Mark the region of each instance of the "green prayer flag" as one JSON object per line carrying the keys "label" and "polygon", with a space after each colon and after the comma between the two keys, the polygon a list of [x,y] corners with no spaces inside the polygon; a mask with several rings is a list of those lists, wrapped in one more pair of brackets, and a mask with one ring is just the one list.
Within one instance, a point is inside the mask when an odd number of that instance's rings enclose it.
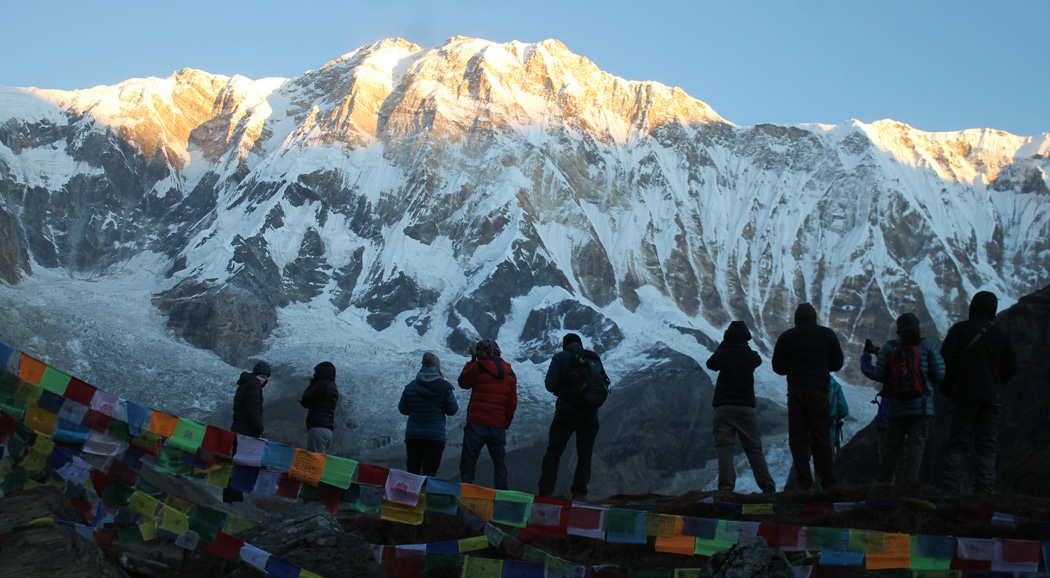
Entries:
{"label": "green prayer flag", "polygon": [[182,450],[171,446],[162,446],[160,453],[154,462],[153,468],[155,472],[178,476],[193,474],[193,467],[183,462],[181,458]]}
{"label": "green prayer flag", "polygon": [[460,563],[460,556],[447,554],[427,553],[424,558],[423,572],[426,573],[453,566]]}
{"label": "green prayer flag", "polygon": [[107,506],[116,507],[123,507],[128,505],[129,500],[135,492],[134,488],[126,485],[113,479],[105,488],[100,497]]}
{"label": "green prayer flag", "polygon": [[179,418],[173,434],[168,441],[168,445],[188,453],[195,454],[200,447],[206,431],[206,426],[193,420],[185,418]]}
{"label": "green prayer flag", "polygon": [[867,531],[859,530],[848,530],[848,551],[856,553],[865,553],[867,550]]}
{"label": "green prayer flag", "polygon": [[359,463],[350,459],[330,455],[326,458],[321,480],[321,482],[344,489],[349,489],[353,475]]}
{"label": "green prayer flag", "polygon": [[709,557],[718,552],[731,548],[736,543],[726,540],[697,538],[694,553],[697,555]]}
{"label": "green prayer flag", "polygon": [[64,395],[66,389],[71,378],[69,375],[55,368],[48,366],[45,370],[39,384],[41,388],[59,395]]}
{"label": "green prayer flag", "polygon": [[637,520],[640,512],[631,510],[609,509],[604,513],[603,520],[603,531],[625,534],[634,534],[637,527]]}
{"label": "green prayer flag", "polygon": [[917,536],[910,536],[911,563],[911,570],[942,571],[948,571],[952,562],[952,558],[944,558],[944,559],[925,556],[921,556]]}

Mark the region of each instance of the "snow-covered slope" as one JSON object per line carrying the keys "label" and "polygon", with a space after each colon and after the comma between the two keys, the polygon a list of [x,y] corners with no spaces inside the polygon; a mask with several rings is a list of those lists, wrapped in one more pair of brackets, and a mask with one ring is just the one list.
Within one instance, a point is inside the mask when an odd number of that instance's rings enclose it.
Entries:
{"label": "snow-covered slope", "polygon": [[[1022,138],[990,129],[930,134],[895,122],[739,127],[675,87],[615,78],[553,40],[531,45],[456,38],[429,50],[399,39],[378,41],[292,80],[230,78],[194,71],[71,92],[0,87],[0,276],[9,286],[0,295],[9,307],[62,310],[61,300],[84,298],[88,306],[71,312],[115,330],[109,341],[131,339],[101,296],[136,287],[127,315],[155,337],[170,331],[171,353],[140,355],[166,370],[185,364],[187,351],[238,366],[261,355],[300,380],[322,358],[343,367],[353,437],[347,452],[399,451],[402,417],[390,410],[425,349],[441,352],[448,374],[457,371],[469,340],[495,336],[522,378],[519,444],[539,443],[551,407],[541,383],[546,362],[565,330],[579,331],[621,376],[660,365],[647,355],[663,345],[702,365],[730,319],[746,320],[766,358],[799,302],[809,301],[840,335],[850,357],[842,381],[861,384],[856,360],[865,337],[882,342],[897,314],[914,310],[931,338],[940,337],[978,289],[994,290],[1005,305],[1050,281],[1050,134]],[[105,350],[36,340],[34,354],[83,367],[91,380]],[[783,384],[765,365],[758,373],[760,394],[782,404]],[[194,407],[197,384],[180,385],[175,410]],[[62,324],[21,315],[30,332],[58,331]],[[223,412],[215,397],[200,395],[199,411]],[[233,383],[205,367],[195,368],[200,379]],[[866,391],[849,389],[857,406],[866,409]]]}

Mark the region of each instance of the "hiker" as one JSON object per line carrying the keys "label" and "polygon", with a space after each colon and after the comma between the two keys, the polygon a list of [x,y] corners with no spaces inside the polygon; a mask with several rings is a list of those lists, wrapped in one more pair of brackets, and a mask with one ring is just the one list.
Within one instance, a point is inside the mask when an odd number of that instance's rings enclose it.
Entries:
{"label": "hiker", "polygon": [[333,437],[334,423],[334,418],[340,395],[335,382],[336,374],[336,368],[331,362],[325,361],[315,366],[313,376],[299,401],[302,406],[308,409],[306,424],[307,430],[307,450],[311,452],[327,454]]}
{"label": "hiker", "polygon": [[[574,333],[567,333],[562,339],[562,350],[552,357],[545,378],[545,388],[557,397],[555,412],[549,430],[549,439],[547,449],[542,461],[539,489],[539,496],[551,496],[554,492],[561,458],[571,436],[576,435],[577,462],[571,488],[572,498],[576,500],[587,499],[594,443],[600,426],[598,412],[599,407],[604,400],[587,401],[584,390],[591,386],[603,388],[607,394],[610,381],[597,354],[584,349],[580,336]],[[586,376],[592,376],[599,383],[591,384]]]}
{"label": "hiker", "polygon": [[1002,387],[1016,373],[1016,353],[1008,334],[999,326],[993,324],[999,302],[992,292],[982,291],[974,295],[969,307],[968,319],[954,324],[948,331],[940,350],[947,367],[947,377],[942,384],[942,392],[952,401],[950,425],[941,478],[941,489],[956,495],[961,488],[964,461],[970,449],[975,447],[975,475],[973,492],[977,494],[990,494],[995,492],[997,432],[1002,409]]}
{"label": "hiker", "polygon": [[423,354],[421,367],[414,380],[405,386],[398,407],[399,412],[408,417],[405,435],[407,459],[406,471],[413,474],[429,476],[436,476],[446,443],[446,416],[457,414],[458,404],[451,384],[442,377],[439,358],[433,353],[427,352]]}
{"label": "hiker", "polygon": [[[261,438],[264,432],[264,402],[263,389],[269,381],[272,373],[270,365],[264,361],[259,361],[254,366],[252,372],[242,372],[238,380],[233,406],[233,418],[231,428],[232,432],[252,437]],[[223,501],[229,503],[243,501],[243,492],[228,487],[223,489]]]}
{"label": "hiker", "polygon": [[908,312],[899,316],[896,323],[898,338],[889,341],[880,348],[876,366],[876,379],[883,384],[882,397],[887,412],[888,424],[885,449],[880,459],[878,483],[892,483],[905,447],[908,455],[897,476],[898,483],[917,482],[931,418],[934,414],[933,385],[941,381],[945,374],[945,364],[935,345],[921,336],[919,319],[914,313]]}
{"label": "hiker", "polygon": [[712,419],[713,434],[718,460],[718,490],[731,492],[735,489],[736,477],[734,462],[735,438],[739,437],[742,448],[748,459],[756,482],[763,494],[776,492],[775,482],[769,472],[764,455],[755,412],[754,370],[761,365],[761,357],[747,345],[752,337],[744,321],[732,321],[724,333],[724,339],[706,363],[707,368],[718,373],[712,404],[714,408]]}
{"label": "hiker", "polygon": [[844,419],[849,416],[849,407],[841,386],[835,378],[831,375],[829,383],[829,411],[831,419],[832,428],[830,432],[832,444],[832,455],[834,456],[840,448],[843,436]]}
{"label": "hiker", "polygon": [[824,490],[833,488],[837,483],[833,468],[832,446],[830,436],[832,428],[829,399],[830,373],[842,368],[844,357],[838,338],[831,329],[817,324],[816,310],[809,303],[802,303],[797,308],[794,316],[795,326],[784,331],[777,339],[772,358],[772,368],[776,374],[786,376],[788,393],[789,446],[797,473],[799,490],[809,491],[814,483],[809,463],[812,454],[814,470],[821,479]]}
{"label": "hiker", "polygon": [[508,489],[508,476],[505,458],[506,432],[512,421],[517,405],[517,379],[510,365],[500,357],[502,351],[493,339],[483,339],[471,348],[471,361],[466,364],[458,378],[460,388],[472,390],[468,406],[460,464],[461,483],[474,483],[476,463],[482,447],[486,445],[493,463],[495,489]]}

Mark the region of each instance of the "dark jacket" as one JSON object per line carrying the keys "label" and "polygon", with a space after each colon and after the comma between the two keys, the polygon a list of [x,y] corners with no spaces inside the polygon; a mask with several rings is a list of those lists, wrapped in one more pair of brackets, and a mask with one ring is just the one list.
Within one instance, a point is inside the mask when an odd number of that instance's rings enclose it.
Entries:
{"label": "dark jacket", "polygon": [[440,441],[446,441],[446,415],[455,415],[459,409],[451,384],[442,378],[437,370],[417,373],[417,377],[404,388],[398,407],[399,413],[409,416],[404,439],[424,439]]}
{"label": "dark jacket", "polygon": [[509,363],[496,356],[492,356],[468,362],[464,367],[458,379],[460,388],[472,390],[467,412],[467,423],[477,425],[509,428],[517,406],[517,379]]}
{"label": "dark jacket", "polygon": [[334,429],[334,416],[340,396],[335,381],[335,366],[329,362],[323,362],[314,368],[314,375],[303,394],[300,404],[309,410],[306,422],[307,429],[316,428]]}
{"label": "dark jacket", "polygon": [[761,359],[757,352],[753,351],[747,344],[751,337],[749,330],[743,322],[733,321],[725,332],[723,341],[706,363],[708,369],[719,372],[712,402],[713,408],[725,405],[755,407],[754,380],[754,370],[761,365]]}
{"label": "dark jacket", "polygon": [[231,427],[232,432],[254,437],[262,437],[264,432],[263,407],[263,383],[252,373],[242,372],[237,383],[238,387],[235,394],[233,410],[233,419]]}
{"label": "dark jacket", "polygon": [[546,390],[557,396],[556,411],[584,411],[597,414],[598,408],[581,407],[574,403],[571,398],[569,388],[573,381],[572,371],[577,353],[584,351],[582,345],[574,344],[568,348],[556,353],[552,358],[544,380]]}
{"label": "dark jacket", "polygon": [[831,329],[817,324],[815,309],[807,303],[802,303],[795,311],[795,326],[782,333],[775,344],[771,365],[776,374],[786,376],[789,394],[794,388],[811,388],[829,391],[830,373],[841,369],[844,362],[844,356],[837,336]]}
{"label": "dark jacket", "polygon": [[[941,353],[947,366],[952,384],[952,391],[950,397],[953,401],[969,401],[998,404],[1002,403],[1001,390],[1003,384],[1011,379],[1016,372],[1016,352],[1005,330],[993,323],[997,307],[997,298],[989,292],[978,292],[971,302],[968,320],[957,323],[949,329],[942,344]],[[988,329],[978,341],[967,350],[966,347],[986,325]]]}
{"label": "dark jacket", "polygon": [[[940,382],[945,376],[945,362],[933,343],[927,339],[922,338],[917,345],[919,349],[921,370],[924,377],[923,394],[918,398],[907,400],[903,400],[887,393],[884,387],[882,397],[885,404],[888,418],[893,418],[926,415],[934,415],[933,385]],[[893,350],[903,344],[899,338],[888,341],[880,350],[876,365],[875,379],[884,384],[888,384],[891,377],[891,364]]]}

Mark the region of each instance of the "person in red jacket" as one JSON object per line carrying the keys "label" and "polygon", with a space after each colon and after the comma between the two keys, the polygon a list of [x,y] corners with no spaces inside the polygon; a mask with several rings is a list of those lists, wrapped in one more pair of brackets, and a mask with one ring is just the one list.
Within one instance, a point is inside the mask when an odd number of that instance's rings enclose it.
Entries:
{"label": "person in red jacket", "polygon": [[465,427],[460,464],[461,483],[473,483],[477,461],[483,446],[487,446],[493,464],[495,489],[508,489],[508,477],[505,458],[506,432],[512,421],[517,405],[517,379],[509,363],[502,361],[500,348],[494,340],[484,339],[473,348],[471,361],[465,365],[458,379],[459,387],[472,391],[467,410],[467,423]]}

